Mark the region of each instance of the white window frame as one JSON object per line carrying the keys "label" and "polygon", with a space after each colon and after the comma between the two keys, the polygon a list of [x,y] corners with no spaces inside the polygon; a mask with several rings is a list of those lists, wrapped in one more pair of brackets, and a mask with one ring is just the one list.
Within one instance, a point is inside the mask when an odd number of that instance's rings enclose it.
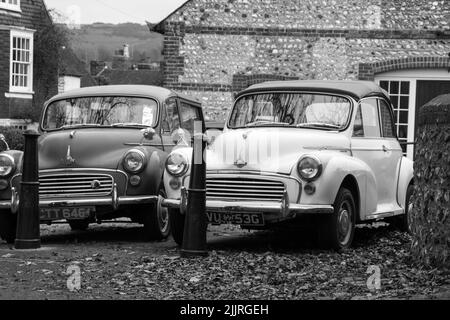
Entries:
{"label": "white window frame", "polygon": [[[10,82],[10,94],[18,94],[33,95],[33,65],[34,43],[34,31],[26,30],[16,30],[12,29],[10,32],[10,71],[9,76]],[[13,39],[16,37],[29,39],[30,43],[29,62],[28,75],[28,83],[27,87],[17,86],[13,86],[13,67],[14,63],[13,56]]]}
{"label": "white window frame", "polygon": [[0,2],[0,9],[3,9],[12,11],[21,12],[21,0],[17,0],[17,4],[13,4],[8,2],[12,0],[6,0],[6,3]]}
{"label": "white window frame", "polygon": [[[408,142],[414,142],[416,138],[415,136],[416,120],[416,109],[417,87],[417,82],[421,80],[441,80],[450,81],[450,74],[446,68],[438,68],[436,69],[411,69],[387,72],[378,74],[375,77],[375,81],[378,85],[382,81],[399,81],[410,82],[409,104],[408,125]],[[408,145],[407,150],[407,157],[410,159],[414,159],[414,145]]]}

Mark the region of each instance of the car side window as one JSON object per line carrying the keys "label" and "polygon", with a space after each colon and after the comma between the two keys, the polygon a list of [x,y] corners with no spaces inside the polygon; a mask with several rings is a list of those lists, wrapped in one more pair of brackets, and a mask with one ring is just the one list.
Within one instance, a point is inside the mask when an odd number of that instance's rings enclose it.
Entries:
{"label": "car side window", "polygon": [[358,105],[355,121],[353,135],[355,137],[364,137],[364,129],[363,125],[361,107],[359,106]]}
{"label": "car side window", "polygon": [[[362,128],[362,136],[369,138],[380,138],[381,134],[379,118],[378,113],[378,103],[376,99],[364,99],[360,104],[359,108],[361,109],[357,112],[361,112]],[[361,130],[355,132],[361,135]]]}
{"label": "car side window", "polygon": [[167,114],[167,109],[166,104],[163,104],[161,111],[161,129],[163,133],[170,133],[171,131],[169,120]]}
{"label": "car side window", "polygon": [[[167,115],[167,127],[170,127],[169,128],[168,132],[172,132],[180,128],[180,121],[177,103],[176,99],[172,98],[171,98],[166,101]],[[165,132],[166,128],[162,128]]]}
{"label": "car side window", "polygon": [[382,125],[383,137],[388,138],[396,138],[395,131],[394,122],[392,116],[392,114],[388,105],[384,100],[380,100],[380,113]]}
{"label": "car side window", "polygon": [[196,121],[201,121],[200,108],[192,106],[186,103],[182,102],[181,103],[180,107],[181,123],[181,128],[187,130],[190,134],[194,134],[194,125]]}

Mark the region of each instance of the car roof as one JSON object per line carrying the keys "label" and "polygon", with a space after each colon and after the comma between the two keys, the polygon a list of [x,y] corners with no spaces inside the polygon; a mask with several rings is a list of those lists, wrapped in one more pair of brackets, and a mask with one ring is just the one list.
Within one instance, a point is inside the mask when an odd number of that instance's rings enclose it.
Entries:
{"label": "car roof", "polygon": [[201,102],[194,98],[163,87],[144,85],[110,85],[108,86],[95,86],[72,90],[66,92],[55,96],[48,101],[48,103],[58,100],[60,100],[78,97],[106,96],[110,95],[115,96],[121,95],[144,96],[152,97],[158,100],[163,101],[169,97],[178,97],[184,100],[186,100],[200,106]]}
{"label": "car roof", "polygon": [[292,81],[277,81],[260,83],[252,86],[238,94],[238,97],[251,92],[271,90],[306,91],[318,91],[328,93],[342,94],[350,96],[357,100],[367,97],[380,96],[389,99],[388,93],[373,82],[367,81],[355,81],[335,80],[331,81],[325,80],[296,80]]}

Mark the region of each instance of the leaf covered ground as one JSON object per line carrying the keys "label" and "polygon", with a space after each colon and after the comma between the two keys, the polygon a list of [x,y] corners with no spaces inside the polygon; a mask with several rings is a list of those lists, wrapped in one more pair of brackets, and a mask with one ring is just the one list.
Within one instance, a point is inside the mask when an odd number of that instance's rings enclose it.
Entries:
{"label": "leaf covered ground", "polygon": [[[37,251],[16,251],[0,243],[0,299],[187,299],[191,300],[242,299],[273,299],[277,300],[316,299],[450,299],[450,273],[444,270],[424,270],[412,262],[409,253],[410,237],[388,226],[358,228],[354,248],[343,253],[317,250],[310,241],[308,235],[300,231],[280,232],[248,232],[229,227],[211,227],[208,236],[209,256],[205,258],[186,259],[180,258],[178,249],[173,241],[146,243],[140,240],[140,227],[124,225],[103,225],[94,227],[88,232],[72,233],[67,226],[48,226],[41,228],[43,248]],[[81,290],[70,292],[67,286],[69,266],[77,265],[81,271]],[[381,272],[381,289],[372,291],[368,289],[367,282],[371,274],[367,273],[370,266],[377,266]]]}

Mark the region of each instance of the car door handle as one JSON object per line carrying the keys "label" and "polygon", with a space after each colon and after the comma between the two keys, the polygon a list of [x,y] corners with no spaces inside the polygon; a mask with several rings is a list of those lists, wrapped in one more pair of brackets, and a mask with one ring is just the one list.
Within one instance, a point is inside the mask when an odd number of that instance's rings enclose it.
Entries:
{"label": "car door handle", "polygon": [[384,152],[388,152],[389,151],[387,147],[384,145],[383,144],[382,148]]}

